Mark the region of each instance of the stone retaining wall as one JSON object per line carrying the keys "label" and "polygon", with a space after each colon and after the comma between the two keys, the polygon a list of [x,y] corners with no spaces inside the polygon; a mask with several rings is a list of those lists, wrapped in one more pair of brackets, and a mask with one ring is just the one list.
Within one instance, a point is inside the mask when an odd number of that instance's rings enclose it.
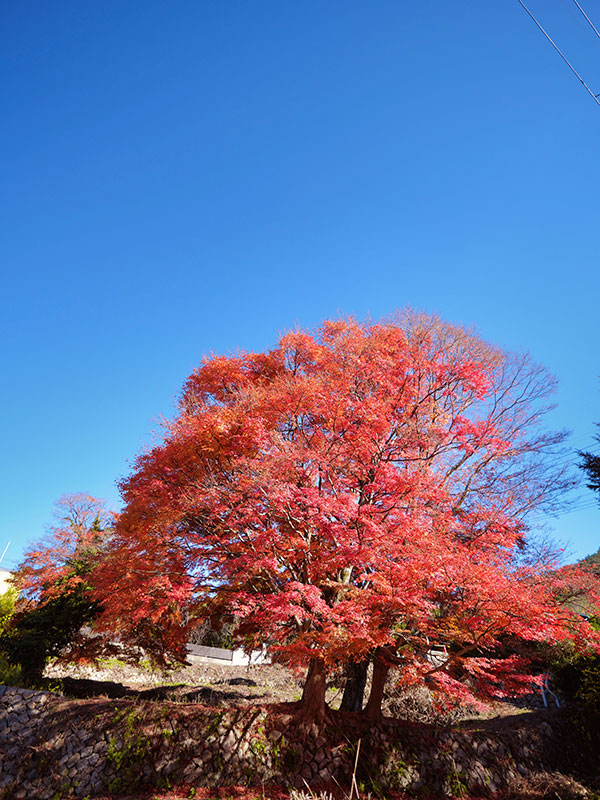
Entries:
{"label": "stone retaining wall", "polygon": [[334,779],[343,785],[350,782],[359,740],[358,780],[382,790],[391,789],[439,797],[475,791],[484,796],[506,788],[517,776],[555,767],[566,717],[559,712],[541,712],[504,720],[446,728],[407,723],[388,723],[376,728],[365,728],[357,715],[346,715],[343,726],[301,738],[281,709],[252,706],[222,709],[190,704],[120,700],[68,700],[59,695],[0,686],[0,797],[13,798],[91,797],[108,793],[116,795],[144,787],[159,789],[181,784],[195,786],[283,784],[300,786],[326,784]]}

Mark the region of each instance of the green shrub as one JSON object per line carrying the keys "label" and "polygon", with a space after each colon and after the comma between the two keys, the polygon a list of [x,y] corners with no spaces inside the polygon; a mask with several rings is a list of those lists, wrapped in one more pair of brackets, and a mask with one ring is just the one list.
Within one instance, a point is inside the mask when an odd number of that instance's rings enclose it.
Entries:
{"label": "green shrub", "polygon": [[11,665],[3,654],[0,652],[0,685],[15,686],[21,686],[23,682],[22,678],[21,667],[17,665]]}
{"label": "green shrub", "polygon": [[1,594],[0,595],[0,634],[2,633],[13,615],[15,610],[15,606],[18,594],[14,588],[10,588]]}
{"label": "green shrub", "polygon": [[[0,594],[0,637],[8,626],[14,614],[15,609],[15,605],[18,595],[17,591],[13,587]],[[22,682],[21,666],[11,664],[4,654],[0,651],[0,685],[20,686]]]}
{"label": "green shrub", "polygon": [[26,608],[14,614],[0,636],[0,654],[11,668],[20,667],[21,680],[27,685],[34,686],[39,684],[47,660],[52,656],[56,656],[71,643],[82,626],[94,618],[97,613],[97,605],[88,599],[83,589],[79,588],[66,594],[55,597],[44,604]]}
{"label": "green shrub", "polygon": [[553,682],[560,695],[566,699],[580,703],[592,710],[600,712],[600,654],[579,654],[573,653],[562,657],[552,665]]}

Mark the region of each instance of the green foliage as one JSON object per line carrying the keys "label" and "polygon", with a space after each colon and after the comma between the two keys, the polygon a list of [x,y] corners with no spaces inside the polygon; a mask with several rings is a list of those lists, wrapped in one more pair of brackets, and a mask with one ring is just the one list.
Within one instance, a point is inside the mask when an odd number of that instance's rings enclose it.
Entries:
{"label": "green foliage", "polygon": [[594,711],[600,712],[600,654],[579,654],[572,652],[562,656],[553,663],[552,672],[554,683],[561,696],[568,700],[577,702]]}
{"label": "green foliage", "polygon": [[214,734],[218,729],[224,717],[224,712],[220,711],[215,714],[213,718],[210,722],[207,728],[207,735]]}
{"label": "green foliage", "polygon": [[27,685],[38,685],[48,658],[59,655],[68,646],[74,643],[80,630],[100,613],[100,606],[92,598],[91,573],[102,556],[103,548],[111,532],[114,515],[104,512],[103,503],[87,495],[66,495],[57,502],[55,514],[60,524],[53,527],[50,539],[34,546],[28,551],[13,577],[20,594],[0,595],[0,656],[9,668],[20,668],[22,681]]}
{"label": "green foliage", "polygon": [[52,795],[51,800],[62,800],[67,797],[69,791],[69,787],[63,786]]}
{"label": "green foliage", "polygon": [[16,686],[20,686],[23,684],[23,680],[20,666],[16,666],[9,663],[6,657],[0,652],[0,685]]}
{"label": "green foliage", "polygon": [[13,615],[18,594],[14,588],[10,588],[1,594],[0,595],[0,634],[2,633]]}
{"label": "green foliage", "polygon": [[71,642],[82,626],[91,621],[98,614],[98,606],[87,597],[84,589],[78,587],[65,594],[55,597],[43,604],[27,607],[22,611],[14,614],[0,638],[0,655],[13,667],[20,667],[23,682],[27,685],[35,685],[39,683],[47,660],[51,657],[56,656]]}
{"label": "green foliage", "polygon": [[580,565],[587,568],[600,577],[600,548],[597,552],[586,557],[579,562]]}
{"label": "green foliage", "polygon": [[[589,452],[581,452],[580,454],[581,458],[580,467],[587,473],[588,487],[594,491],[600,492],[600,456]],[[600,441],[600,437],[596,437],[596,441]]]}
{"label": "green foliage", "polygon": [[[588,452],[579,451],[580,461],[579,467],[586,473],[588,483],[588,488],[600,494],[600,455],[587,451]],[[600,572],[600,549],[596,555],[598,567]],[[594,437],[596,442],[600,443],[600,433]],[[600,429],[600,422],[598,426]]]}
{"label": "green foliage", "polygon": [[116,657],[103,657],[97,659],[97,665],[99,669],[105,669],[109,670],[116,669],[120,669],[129,665],[124,661]]}
{"label": "green foliage", "polygon": [[452,797],[466,799],[468,796],[468,786],[466,782],[466,776],[461,771],[457,770],[456,765],[453,764],[447,776],[447,787]]}
{"label": "green foliage", "polygon": [[119,792],[133,790],[137,788],[141,780],[141,766],[150,753],[150,745],[148,739],[136,730],[139,723],[139,716],[135,709],[128,712],[126,710],[116,715],[115,722],[124,721],[123,739],[120,743],[113,735],[108,742],[107,760],[115,766],[117,774],[116,778],[111,782],[109,788],[111,792]]}
{"label": "green foliage", "polygon": [[[10,588],[0,595],[0,637],[9,624],[14,614],[15,605],[18,594],[15,589]],[[17,665],[11,664],[5,654],[0,651],[0,685],[5,685],[18,686],[22,684],[22,679],[21,668]]]}
{"label": "green foliage", "polygon": [[251,742],[250,748],[254,755],[261,757],[264,757],[267,751],[267,742],[260,739],[256,739]]}
{"label": "green foliage", "polygon": [[580,665],[580,675],[579,686],[577,692],[577,699],[581,701],[584,705],[596,711],[600,711],[600,656],[583,659]]}

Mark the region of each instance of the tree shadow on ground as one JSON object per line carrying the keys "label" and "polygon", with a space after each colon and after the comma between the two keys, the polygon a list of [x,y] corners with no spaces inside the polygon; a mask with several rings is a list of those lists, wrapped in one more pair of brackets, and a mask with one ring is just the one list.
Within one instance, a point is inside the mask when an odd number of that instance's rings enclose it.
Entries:
{"label": "tree shadow on ground", "polygon": [[218,706],[232,703],[258,703],[268,696],[263,693],[253,693],[250,699],[244,691],[236,691],[235,686],[253,688],[257,686],[256,682],[250,679],[240,678],[219,681],[218,684],[232,686],[233,690],[219,689],[209,686],[191,687],[186,684],[176,684],[159,686],[147,689],[135,689],[118,682],[66,677],[58,681],[44,681],[45,687],[61,691],[65,696],[77,699],[104,697],[115,699],[127,698],[154,701],[167,701],[183,703],[199,703],[211,706]]}

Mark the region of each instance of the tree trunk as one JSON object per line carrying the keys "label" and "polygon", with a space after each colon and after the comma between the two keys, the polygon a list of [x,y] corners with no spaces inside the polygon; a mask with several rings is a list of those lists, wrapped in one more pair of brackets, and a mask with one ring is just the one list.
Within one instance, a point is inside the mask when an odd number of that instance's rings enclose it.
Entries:
{"label": "tree trunk", "polygon": [[316,659],[311,659],[299,707],[295,717],[296,722],[303,726],[316,725],[320,727],[324,724],[326,713],[325,699],[326,683],[326,670],[323,661]]}
{"label": "tree trunk", "polygon": [[346,673],[347,677],[342,700],[340,710],[345,711],[358,712],[362,711],[364,693],[366,682],[369,659],[358,662],[349,662],[346,666]]}
{"label": "tree trunk", "polygon": [[371,691],[365,711],[367,718],[372,722],[377,722],[381,719],[382,713],[381,708],[384,695],[384,690],[387,677],[390,667],[389,663],[385,657],[385,652],[383,648],[377,648],[375,653],[373,671]]}

